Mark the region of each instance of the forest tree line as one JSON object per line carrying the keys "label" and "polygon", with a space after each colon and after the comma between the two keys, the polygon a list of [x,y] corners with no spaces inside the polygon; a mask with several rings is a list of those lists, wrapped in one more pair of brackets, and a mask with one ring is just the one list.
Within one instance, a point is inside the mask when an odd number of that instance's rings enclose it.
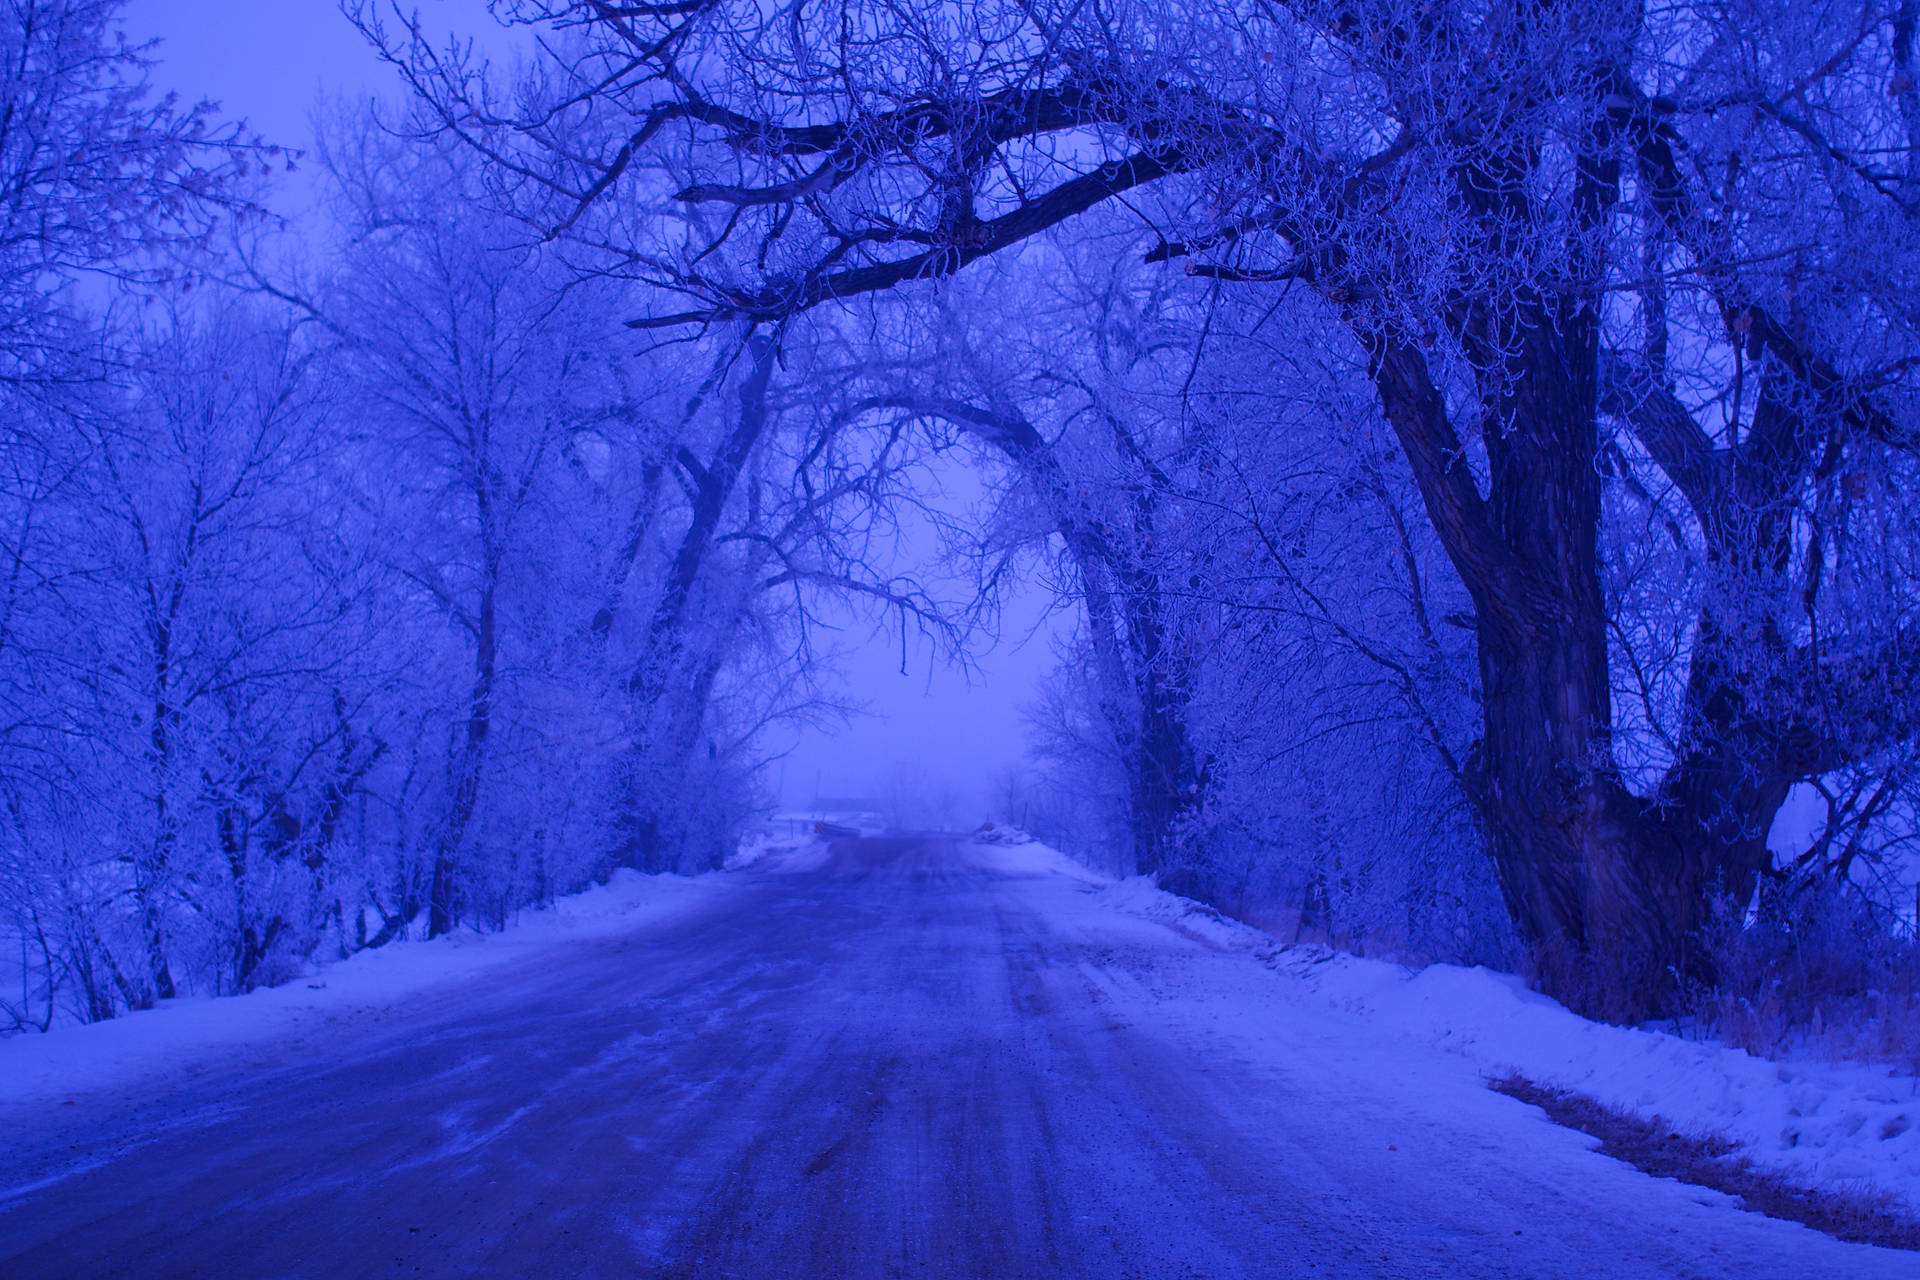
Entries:
{"label": "forest tree line", "polygon": [[[324,141],[325,232],[290,243],[256,207],[274,149],[203,112],[139,97],[140,58],[115,44],[110,0],[14,0],[6,95],[32,127],[5,135],[9,435],[0,688],[7,816],[0,889],[23,969],[16,1023],[139,1007],[180,988],[240,990],[319,953],[489,921],[621,867],[715,866],[752,806],[769,723],[831,712],[814,612],[828,596],[859,600],[954,647],[1023,576],[1049,583],[1077,620],[1035,721],[1044,768],[1010,784],[1003,809],[1097,861],[1354,946],[1515,965],[1581,1011],[1622,1019],[1671,1012],[1731,979],[1746,935],[1779,947],[1836,928],[1882,961],[1909,924],[1920,670],[1913,484],[1920,120],[1911,0],[1698,5],[983,0],[963,5],[501,0],[495,16],[533,36],[513,68],[431,39],[401,5],[342,6],[406,88],[391,106],[334,120]],[[931,509],[977,598],[942,602],[892,563],[893,532],[955,458],[981,470],[989,499],[966,518]],[[1814,815],[1792,849],[1769,846],[1782,810]]]}
{"label": "forest tree line", "polygon": [[156,53],[126,44],[114,0],[19,0],[0,15],[6,348],[0,669],[0,924],[6,1027],[108,1017],[180,994],[239,992],[393,938],[489,927],[624,868],[691,871],[719,865],[761,803],[759,736],[767,724],[833,709],[815,681],[809,614],[826,593],[849,591],[926,615],[912,583],[871,580],[863,554],[910,459],[901,442],[838,430],[754,334],[650,353],[622,336],[631,287],[585,276],[497,200],[482,157],[425,127],[406,103],[338,109],[301,165],[316,173],[322,216],[291,226],[268,210],[269,187],[297,157],[235,124],[146,88]]}

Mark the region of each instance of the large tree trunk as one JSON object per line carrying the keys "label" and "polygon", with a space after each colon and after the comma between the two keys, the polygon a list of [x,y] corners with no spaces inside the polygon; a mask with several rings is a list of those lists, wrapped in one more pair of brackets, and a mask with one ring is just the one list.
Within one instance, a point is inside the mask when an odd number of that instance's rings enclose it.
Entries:
{"label": "large tree trunk", "polygon": [[[1170,707],[1151,688],[1147,696],[1153,700],[1143,707],[1138,741],[1133,746],[1129,783],[1136,873],[1157,875],[1175,869],[1182,830],[1197,811],[1202,781],[1186,731],[1184,706]],[[1190,887],[1183,879],[1169,882],[1169,886],[1184,891]]]}
{"label": "large tree trunk", "polygon": [[[1189,733],[1187,687],[1183,672],[1174,668],[1174,656],[1168,652],[1161,614],[1161,587],[1155,575],[1126,571],[1127,566],[1115,566],[1129,595],[1125,661],[1131,669],[1136,716],[1133,725],[1121,726],[1122,754],[1127,763],[1130,818],[1136,873],[1158,874],[1177,868],[1181,832],[1201,802],[1202,775]],[[1170,887],[1192,892],[1199,886],[1176,881]]]}
{"label": "large tree trunk", "polygon": [[689,649],[690,610],[723,516],[768,419],[767,395],[778,351],[774,339],[752,335],[744,344],[751,363],[739,387],[739,412],[732,430],[704,465],[682,450],[681,465],[694,489],[690,519],[646,629],[642,651],[626,684],[639,730],[632,756],[634,772],[620,820],[622,833],[611,862],[647,872],[667,870],[677,853],[664,847],[663,833],[669,824],[661,807],[671,803],[671,784],[697,740],[716,670],[712,652]]}
{"label": "large tree trunk", "polygon": [[[1598,580],[1597,349],[1590,322],[1562,310],[1506,337],[1515,360],[1486,438],[1491,496],[1481,500],[1418,352],[1375,334],[1375,379],[1444,544],[1475,601],[1484,726],[1467,778],[1514,921],[1531,947],[1541,986],[1580,1010],[1618,1020],[1664,1013],[1687,983],[1714,979],[1698,938],[1717,897],[1745,904],[1772,864],[1767,834],[1794,781],[1838,766],[1847,752],[1825,721],[1847,720],[1834,701],[1849,686],[1823,669],[1818,648],[1790,643],[1766,602],[1798,598],[1786,579],[1795,554],[1791,514],[1801,485],[1822,446],[1803,391],[1810,380],[1783,354],[1766,373],[1754,426],[1739,447],[1715,451],[1668,390],[1655,385],[1612,396],[1608,412],[1629,420],[1649,452],[1693,504],[1714,582],[1693,639],[1678,756],[1650,801],[1629,794],[1612,757],[1606,614]],[[1859,660],[1861,672],[1891,670],[1900,664],[1898,638],[1886,651]]]}
{"label": "large tree trunk", "polygon": [[1686,831],[1627,792],[1613,759],[1606,608],[1599,577],[1600,476],[1596,467],[1597,345],[1592,315],[1579,302],[1526,307],[1497,345],[1506,352],[1486,405],[1490,495],[1483,500],[1419,351],[1387,334],[1369,335],[1376,383],[1444,546],[1475,602],[1484,732],[1467,767],[1468,785],[1511,916],[1532,953],[1536,979],[1545,990],[1582,1012],[1617,1020],[1649,1016],[1664,1010],[1679,978],[1701,971],[1690,931],[1702,916],[1714,851],[1692,843]]}
{"label": "large tree trunk", "polygon": [[1621,784],[1607,755],[1603,721],[1592,721],[1592,658],[1604,656],[1604,638],[1578,632],[1568,619],[1540,618],[1522,633],[1483,620],[1479,629],[1484,722],[1482,739],[1468,766],[1468,785],[1511,917],[1532,952],[1536,978],[1545,990],[1584,1013],[1616,1020],[1647,1016],[1659,1010],[1676,974],[1698,970],[1686,940],[1701,877],[1669,834]]}

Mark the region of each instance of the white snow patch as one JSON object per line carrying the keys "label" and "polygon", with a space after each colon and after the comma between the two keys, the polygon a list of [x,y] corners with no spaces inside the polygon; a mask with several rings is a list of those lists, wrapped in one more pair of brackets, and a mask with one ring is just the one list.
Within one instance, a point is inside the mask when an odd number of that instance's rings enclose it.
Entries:
{"label": "white snow patch", "polygon": [[970,855],[981,867],[1015,875],[1058,875],[1092,884],[1108,885],[1109,879],[1014,828],[998,827],[991,830],[972,833],[967,846]]}
{"label": "white snow patch", "polygon": [[1166,892],[1158,888],[1151,876],[1140,875],[1126,878],[1113,883],[1099,894],[1097,900],[1108,906],[1164,923],[1178,932],[1216,950],[1255,950],[1273,947],[1274,939],[1251,926],[1229,919],[1210,906]]}
{"label": "white snow patch", "polygon": [[649,876],[622,868],[605,884],[560,899],[547,909],[526,912],[499,934],[459,932],[428,942],[398,941],[377,950],[366,950],[283,985],[237,996],[184,998],[97,1024],[72,1026],[0,1040],[0,1106],[43,1106],[86,1092],[124,1088],[165,1075],[195,1076],[242,1053],[318,1028],[347,1012],[387,1006],[405,998],[460,983],[499,966],[525,961],[531,953],[558,945],[618,934],[687,914],[733,890],[739,882],[728,876]]}
{"label": "white snow patch", "polygon": [[1488,1080],[1516,1073],[1538,1083],[1584,1094],[1615,1110],[1662,1122],[1688,1137],[1725,1139],[1757,1166],[1810,1189],[1886,1194],[1920,1213],[1920,1080],[1877,1066],[1806,1061],[1773,1062],[1716,1042],[1688,1040],[1662,1031],[1612,1026],[1583,1019],[1510,974],[1438,963],[1418,970],[1321,948],[1279,944],[1269,936],[1134,876],[1099,891],[1095,900],[1138,917],[1156,920],[1214,949],[1244,951],[1261,960],[1314,1002],[1454,1054],[1470,1062]]}
{"label": "white snow patch", "polygon": [[751,829],[744,835],[737,851],[725,864],[727,870],[739,870],[751,867],[766,869],[776,866],[784,870],[814,869],[825,858],[826,842],[811,832],[811,827],[788,821],[784,817]]}

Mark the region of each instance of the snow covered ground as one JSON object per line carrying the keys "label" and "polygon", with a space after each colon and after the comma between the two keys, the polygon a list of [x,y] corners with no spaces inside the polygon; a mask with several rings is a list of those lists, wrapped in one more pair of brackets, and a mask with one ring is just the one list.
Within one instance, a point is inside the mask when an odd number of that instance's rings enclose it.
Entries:
{"label": "snow covered ground", "polygon": [[364,951],[281,986],[236,996],[186,998],[104,1022],[0,1039],[0,1118],[11,1109],[58,1105],[70,1094],[152,1085],[166,1077],[191,1077],[232,1065],[236,1058],[369,1014],[407,998],[465,982],[500,967],[524,964],[536,953],[671,920],[716,902],[734,887],[727,877],[649,876],[621,869],[606,884],[561,899],[548,909],[527,912],[501,933],[457,932],[433,941],[398,941],[380,949]]}
{"label": "snow covered ground", "polygon": [[[0,1108],[57,1105],[72,1093],[113,1089],[170,1076],[193,1077],[259,1050],[414,996],[465,982],[501,966],[524,965],[535,952],[659,924],[714,903],[739,886],[729,876],[648,876],[622,868],[607,883],[561,899],[547,909],[525,912],[504,931],[486,935],[463,930],[431,942],[402,940],[326,965],[288,983],[239,996],[183,998],[99,1024],[57,1026],[52,1032],[0,1038]],[[752,830],[728,867],[743,870],[770,856],[800,871],[824,858],[825,845],[812,832],[813,815],[783,815]]]}
{"label": "snow covered ground", "polygon": [[[1442,965],[1416,970],[1308,946],[1290,946],[1138,878],[1113,882],[1014,832],[994,832],[970,846],[970,856],[994,871],[1035,878],[1063,925],[1109,928],[1116,914],[1181,934],[1216,954],[1257,962],[1157,967],[1151,978],[1157,1007],[1178,1009],[1195,1025],[1314,1045],[1358,1075],[1392,1076],[1421,1045],[1451,1055],[1481,1081],[1515,1073],[1666,1124],[1688,1136],[1725,1138],[1753,1163],[1810,1188],[1886,1194],[1920,1214],[1920,1080],[1868,1066],[1762,1060],[1719,1044],[1586,1022],[1507,974]],[[58,1106],[70,1095],[196,1077],[341,1024],[358,1025],[400,1000],[457,986],[500,966],[525,965],[541,952],[668,922],[727,902],[755,872],[813,870],[827,858],[827,845],[798,825],[774,823],[748,840],[728,872],[693,878],[618,873],[612,882],[529,914],[500,935],[458,935],[366,952],[278,988],[225,999],[189,999],[110,1022],[0,1040],[0,1117]]]}
{"label": "snow covered ground", "polygon": [[1298,1020],[1311,1005],[1458,1055],[1489,1080],[1516,1073],[1534,1082],[1586,1095],[1615,1110],[1654,1119],[1689,1137],[1726,1139],[1754,1164],[1808,1189],[1885,1194],[1920,1215],[1920,1079],[1874,1066],[1760,1059],[1727,1045],[1585,1021],[1508,973],[1440,964],[1417,970],[1313,946],[1290,946],[1135,876],[1101,888],[1095,901],[1166,925],[1217,950],[1246,953],[1264,961],[1277,981],[1242,993],[1250,1018]]}
{"label": "snow covered ground", "polygon": [[1010,832],[826,842],[773,829],[743,848],[737,869],[696,878],[623,876],[498,935],[402,945],[348,961],[288,987],[0,1044],[0,1273],[106,1273],[139,1259],[150,1274],[361,1274],[401,1259],[434,1274],[545,1274],[563,1249],[568,1274],[852,1275],[888,1255],[926,1275],[1058,1274],[1335,1275],[1400,1280],[1437,1275],[1801,1280],[1899,1275],[1906,1258],[1737,1210],[1723,1194],[1641,1174],[1485,1082],[1511,1070],[1742,1142],[1750,1156],[1815,1184],[1880,1189],[1914,1203],[1912,1129],[1876,1136],[1916,1106],[1913,1082],[1850,1069],[1778,1068],[1721,1048],[1584,1023],[1497,973],[1400,967],[1290,946],[1138,880],[1110,881]]}

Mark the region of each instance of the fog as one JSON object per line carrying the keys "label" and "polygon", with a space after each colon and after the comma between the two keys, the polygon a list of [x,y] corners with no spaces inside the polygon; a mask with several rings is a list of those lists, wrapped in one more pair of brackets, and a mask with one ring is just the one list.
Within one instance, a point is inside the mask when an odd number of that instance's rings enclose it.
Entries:
{"label": "fog", "polygon": [[909,826],[948,829],[977,826],[983,820],[1017,821],[1020,814],[1007,812],[1003,779],[1024,766],[1029,731],[1023,712],[1053,663],[1052,638],[1067,621],[1049,610],[1050,598],[1031,588],[1013,595],[1002,612],[998,639],[983,641],[964,666],[944,659],[909,628],[904,664],[897,622],[874,626],[863,617],[840,617],[846,649],[837,666],[848,700],[864,709],[837,726],[774,733],[775,788],[785,808],[810,811],[818,800],[871,800],[883,818]]}

